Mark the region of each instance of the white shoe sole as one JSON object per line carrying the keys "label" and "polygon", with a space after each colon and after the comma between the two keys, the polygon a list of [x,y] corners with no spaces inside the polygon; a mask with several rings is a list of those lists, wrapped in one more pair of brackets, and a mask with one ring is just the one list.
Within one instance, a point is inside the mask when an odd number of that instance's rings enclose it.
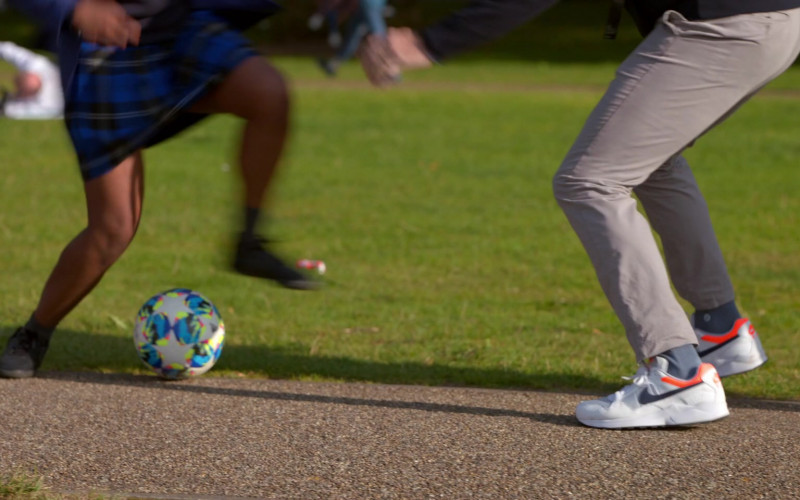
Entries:
{"label": "white shoe sole", "polygon": [[[635,377],[632,385],[627,386],[610,397],[581,403],[576,409],[576,417],[583,425],[607,429],[645,428],[656,427],[687,426],[712,422],[728,416],[729,412],[724,391],[716,369],[710,364],[702,363],[693,379],[685,382],[693,385],[683,385],[676,379],[671,380],[663,370],[645,375],[667,383],[661,387],[661,395],[650,390],[656,383]],[[660,363],[666,368],[666,360]]]}
{"label": "white shoe sole", "polygon": [[766,355],[762,358],[741,361],[737,360],[725,360],[717,362],[711,359],[706,358],[702,358],[703,361],[713,364],[722,378],[749,372],[765,364],[767,360]]}
{"label": "white shoe sole", "polygon": [[582,424],[592,427],[608,429],[647,428],[682,426],[688,426],[712,422],[729,416],[729,411],[726,404],[720,405],[717,401],[695,405],[676,405],[665,408],[660,412],[642,416],[638,416],[625,419],[599,420],[577,418]]}
{"label": "white shoe sole", "polygon": [[[748,339],[739,336],[736,340],[728,345],[701,357],[703,362],[711,363],[717,370],[720,377],[726,377],[743,373],[753,370],[763,365],[768,359],[758,338]],[[742,343],[751,344],[743,348]]]}

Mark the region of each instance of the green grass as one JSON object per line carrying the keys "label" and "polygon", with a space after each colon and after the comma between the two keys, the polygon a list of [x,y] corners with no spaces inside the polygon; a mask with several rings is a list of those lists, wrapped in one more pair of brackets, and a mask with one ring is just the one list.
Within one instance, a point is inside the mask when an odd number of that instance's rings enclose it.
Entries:
{"label": "green grass", "polygon": [[23,473],[14,473],[12,474],[4,474],[0,475],[0,498],[7,499],[46,500],[48,497],[43,485],[42,478],[31,474]]}
{"label": "green grass", "polygon": [[130,498],[130,500],[137,500],[138,497],[124,497],[91,491],[80,493],[61,493],[50,490],[45,484],[41,475],[22,471],[12,473],[0,473],[0,498],[7,500],[123,500],[123,498]]}
{"label": "green grass", "polygon": [[[209,375],[422,384],[444,384],[601,392],[614,389],[636,367],[622,330],[599,288],[587,258],[552,197],[549,180],[614,70],[614,64],[558,64],[468,60],[407,76],[407,85],[387,92],[370,89],[353,63],[336,82],[323,79],[310,59],[281,58],[277,61],[296,87],[293,138],[274,195],[270,235],[279,239],[279,250],[292,259],[304,257],[326,260],[328,286],[319,293],[292,292],[228,272],[230,236],[238,224],[237,181],[229,164],[239,122],[227,117],[215,118],[147,154],[147,192],[142,227],[132,247],[95,290],[62,324],[42,369],[142,372],[130,338],[135,311],[151,294],[175,286],[196,288],[218,304],[229,332],[221,360]],[[707,197],[738,293],[739,306],[755,320],[771,360],[762,370],[725,381],[731,396],[797,398],[800,340],[797,235],[800,184],[796,172],[800,102],[786,93],[766,92],[701,141],[688,154]],[[3,279],[0,283],[0,326],[6,335],[27,317],[62,246],[85,224],[82,187],[62,124],[0,121],[0,184]],[[794,90],[800,74],[793,69],[773,87]]]}
{"label": "green grass", "polygon": [[42,476],[38,474],[24,471],[16,471],[0,473],[0,499],[9,500],[121,500],[121,497],[108,495],[91,491],[89,492],[77,494],[67,494],[55,492],[49,489],[45,484]]}

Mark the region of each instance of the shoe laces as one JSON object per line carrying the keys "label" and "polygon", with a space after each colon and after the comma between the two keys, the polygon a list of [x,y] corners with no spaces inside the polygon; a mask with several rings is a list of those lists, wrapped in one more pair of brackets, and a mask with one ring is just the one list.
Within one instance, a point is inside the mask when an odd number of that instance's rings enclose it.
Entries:
{"label": "shoe laces", "polygon": [[643,387],[647,387],[652,385],[649,375],[650,375],[650,367],[646,364],[642,364],[634,375],[630,376],[621,376],[622,379],[630,383],[614,393],[608,396],[607,399],[610,402],[621,400],[630,392],[639,390]]}
{"label": "shoe laces", "polygon": [[642,364],[634,375],[630,376],[622,376],[621,379],[632,382],[633,385],[643,385],[649,376],[650,370],[649,366],[646,364]]}

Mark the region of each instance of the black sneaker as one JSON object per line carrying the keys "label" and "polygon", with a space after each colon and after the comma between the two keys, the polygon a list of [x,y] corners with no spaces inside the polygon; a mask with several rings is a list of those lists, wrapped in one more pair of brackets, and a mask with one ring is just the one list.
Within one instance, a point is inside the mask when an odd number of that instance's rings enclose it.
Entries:
{"label": "black sneaker", "polygon": [[6,349],[0,358],[0,376],[8,378],[28,378],[33,376],[41,364],[49,345],[49,339],[43,339],[35,333],[23,327],[19,327],[9,340]]}
{"label": "black sneaker", "polygon": [[262,238],[252,236],[248,237],[243,236],[238,243],[233,267],[238,272],[245,275],[273,280],[287,288],[299,290],[314,290],[320,288],[320,283],[308,277],[297,270],[288,266],[276,256],[265,248],[267,241]]}

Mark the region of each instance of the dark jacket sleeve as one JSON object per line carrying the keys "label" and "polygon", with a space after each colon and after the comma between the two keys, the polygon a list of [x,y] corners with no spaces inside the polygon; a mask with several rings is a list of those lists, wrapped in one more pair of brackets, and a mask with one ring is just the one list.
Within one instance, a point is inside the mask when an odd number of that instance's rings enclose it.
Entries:
{"label": "dark jacket sleeve", "polygon": [[471,3],[435,23],[424,28],[420,34],[430,55],[437,61],[442,61],[473,49],[485,43],[503,36],[517,27],[529,21],[556,4],[560,0],[472,0]]}
{"label": "dark jacket sleeve", "polygon": [[[281,9],[281,5],[273,0],[192,0],[192,8],[197,9],[206,9],[219,11],[229,17],[238,29],[253,24],[267,15],[271,15]],[[69,19],[79,0],[11,0],[11,5],[36,21],[47,29],[58,30],[62,28],[65,21]]]}
{"label": "dark jacket sleeve", "polygon": [[63,25],[70,17],[78,0],[11,0],[10,5],[28,16],[46,29],[55,30],[60,30]]}
{"label": "dark jacket sleeve", "polygon": [[61,82],[66,96],[67,95],[77,61],[77,57],[80,41],[78,34],[69,24],[76,4],[79,0],[11,0],[10,5],[28,16],[45,30],[54,35],[61,75]]}
{"label": "dark jacket sleeve", "polygon": [[198,10],[213,10],[219,15],[226,19],[231,26],[238,30],[244,30],[254,25],[266,17],[274,14],[281,10],[282,6],[279,2],[271,0],[191,0],[192,8]]}

